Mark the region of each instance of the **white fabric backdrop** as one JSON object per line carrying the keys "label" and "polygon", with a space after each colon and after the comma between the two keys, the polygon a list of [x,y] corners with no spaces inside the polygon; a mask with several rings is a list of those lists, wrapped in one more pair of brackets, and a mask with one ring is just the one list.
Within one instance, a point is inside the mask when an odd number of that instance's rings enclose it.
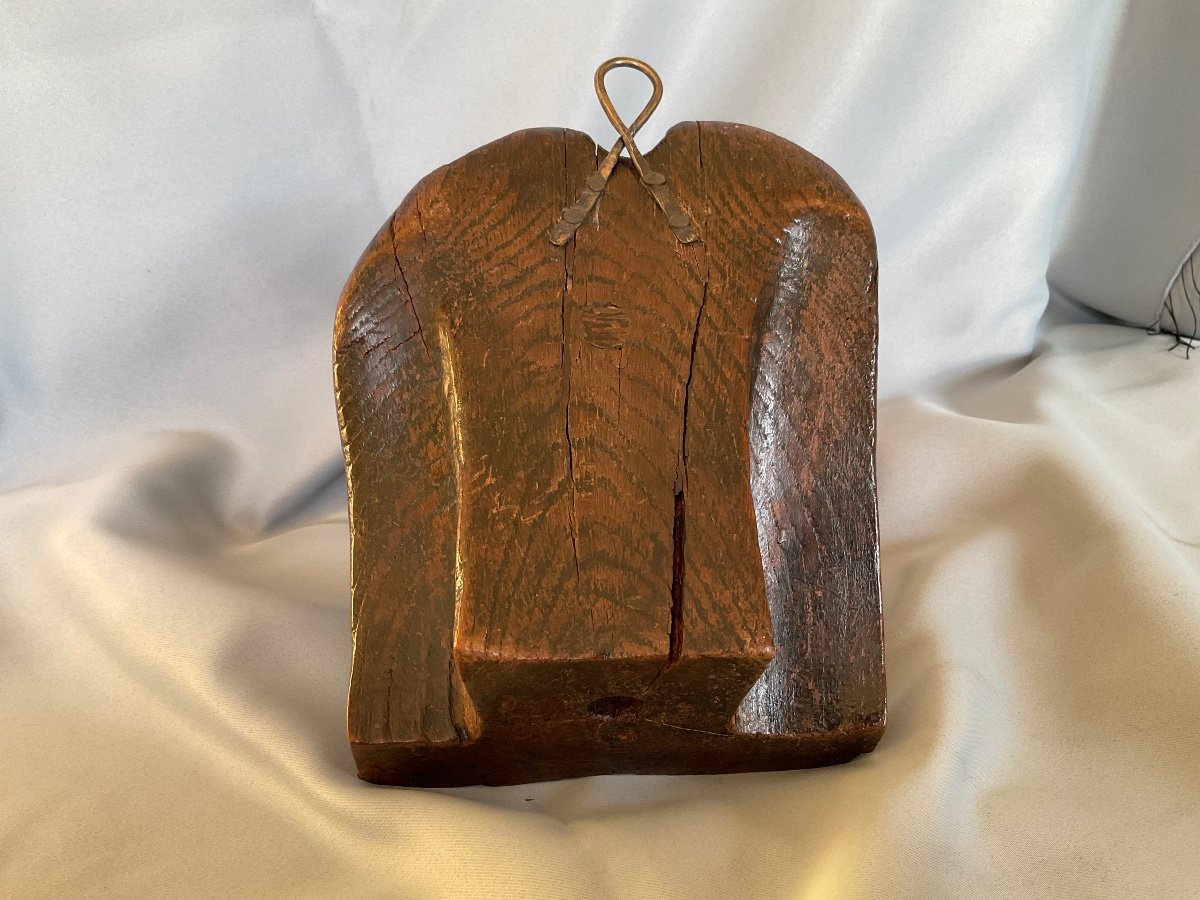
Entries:
{"label": "white fabric backdrop", "polygon": [[[1135,322],[1149,322],[1184,248],[1162,248],[1200,220],[1194,192],[1161,192],[1124,220],[1133,183],[1195,178],[1194,159],[1126,123],[1129,95],[1174,105],[1161,53],[1136,52],[1146,34],[1171,32],[1173,61],[1200,36],[1185,4],[1082,0],[751,4],[256,2],[59,4],[0,2],[0,532],[0,789],[0,892],[11,896],[724,897],[1192,896],[1200,879],[1200,531],[1194,484],[1200,422],[1185,413],[1199,370],[1137,330],[1055,319],[1035,338],[1050,275],[1060,293]],[[875,219],[881,252],[881,406],[879,454],[891,725],[877,752],[845,767],[811,772],[704,778],[611,777],[522,787],[435,792],[380,789],[355,780],[342,725],[349,643],[347,532],[329,368],[333,303],[358,252],[417,177],[477,145],[520,127],[563,124],[611,137],[589,88],[594,65],[619,52],[648,58],[667,81],[666,99],[640,141],[646,148],[680,118],[730,119],[768,128],[813,150],[845,175]],[[1129,165],[1105,158],[1096,141],[1124,133]],[[644,88],[633,79],[613,83],[621,109],[640,104]],[[1121,280],[1092,271],[1110,248]],[[1196,133],[1196,105],[1174,107]]]}
{"label": "white fabric backdrop", "polygon": [[[1065,216],[1049,272],[1050,283],[1061,295],[1125,321],[1144,326],[1155,324],[1167,290],[1185,258],[1200,240],[1200,154],[1195,151],[1200,134],[1200,55],[1196,49],[1200,26],[1200,4],[1192,2],[1142,2],[1129,4],[1086,145],[1074,175],[1073,199]],[[1194,322],[1185,313],[1178,324],[1189,332]]]}

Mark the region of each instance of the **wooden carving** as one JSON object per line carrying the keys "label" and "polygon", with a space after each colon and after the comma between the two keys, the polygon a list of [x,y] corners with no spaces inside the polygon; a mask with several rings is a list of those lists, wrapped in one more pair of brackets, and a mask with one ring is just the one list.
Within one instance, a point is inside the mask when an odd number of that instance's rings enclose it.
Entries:
{"label": "wooden carving", "polygon": [[[354,645],[349,704],[349,736],[362,779],[410,785],[503,784],[615,772],[698,773],[792,768],[842,762],[873,748],[883,732],[885,707],[874,472],[876,263],[872,226],[857,199],[828,165],[775,135],[742,125],[687,121],[673,127],[649,155],[617,161],[605,183],[595,180],[604,153],[588,136],[562,128],[512,133],[430,174],[417,185],[367,248],[340,299],[335,332],[335,377],[350,491]],[[564,238],[561,217],[594,187],[602,187],[582,222]],[[675,211],[668,213],[645,173],[663,173]],[[685,243],[679,215],[688,217],[697,237]]]}

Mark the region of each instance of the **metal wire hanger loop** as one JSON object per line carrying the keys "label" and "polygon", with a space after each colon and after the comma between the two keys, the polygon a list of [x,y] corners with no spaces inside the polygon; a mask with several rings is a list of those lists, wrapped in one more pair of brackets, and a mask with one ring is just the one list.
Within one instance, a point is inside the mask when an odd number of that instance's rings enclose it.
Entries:
{"label": "metal wire hanger loop", "polygon": [[[596,93],[602,108],[619,136],[593,175],[589,176],[577,201],[565,210],[557,223],[551,228],[549,238],[557,247],[566,244],[589,215],[603,192],[624,147],[640,179],[667,217],[667,222],[680,242],[688,244],[699,239],[700,235],[690,216],[681,209],[666,186],[666,175],[651,169],[634,142],[634,137],[660,104],[663,92],[663,84],[657,72],[646,62],[628,57],[616,57],[601,64],[596,71],[594,81]],[[635,68],[651,81],[653,89],[650,99],[630,125],[626,125],[617,112],[604,84],[605,77],[613,68]]]}

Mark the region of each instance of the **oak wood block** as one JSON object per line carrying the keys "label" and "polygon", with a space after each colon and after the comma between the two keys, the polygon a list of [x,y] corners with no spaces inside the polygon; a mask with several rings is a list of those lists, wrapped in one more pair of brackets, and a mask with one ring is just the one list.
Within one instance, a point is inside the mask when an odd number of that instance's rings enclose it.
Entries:
{"label": "oak wood block", "polygon": [[506,136],[432,173],[419,183],[366,250],[341,297],[335,331],[335,377],[350,491],[354,647],[348,727],[361,778],[384,783],[424,785],[499,784],[613,772],[724,772],[840,763],[874,747],[883,730],[885,711],[874,472],[876,264],[870,220],[839,176],[812,155],[776,136],[739,124],[684,122],[645,156],[698,226],[703,240],[681,244],[629,163],[619,162],[590,217],[561,248],[545,235],[596,169],[599,151],[590,137],[563,129],[535,129]]}

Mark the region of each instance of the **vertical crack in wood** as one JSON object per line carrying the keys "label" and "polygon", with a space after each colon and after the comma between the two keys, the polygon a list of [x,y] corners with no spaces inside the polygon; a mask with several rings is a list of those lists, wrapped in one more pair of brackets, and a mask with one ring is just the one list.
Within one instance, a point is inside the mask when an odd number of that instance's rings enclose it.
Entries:
{"label": "vertical crack in wood", "polygon": [[[426,341],[420,319],[416,309],[399,254],[395,230],[395,218],[393,217],[392,226],[389,230],[393,255],[403,291],[403,299],[410,310],[416,325],[416,332],[405,340],[409,340],[415,335],[420,335],[427,359],[432,358]],[[419,206],[417,206],[418,214],[418,219],[424,237],[423,223],[419,213]]]}
{"label": "vertical crack in wood", "polygon": [[[432,359],[422,326],[400,257],[396,233],[396,214],[393,214],[388,230],[393,258],[399,280],[397,287],[402,300],[409,308],[416,326],[416,331],[401,342],[405,343],[416,335],[420,335],[423,348],[427,361]],[[387,669],[387,688],[383,719],[383,733],[390,734],[394,683],[394,666]],[[357,643],[358,617],[356,609],[353,620],[353,636]],[[423,238],[425,237],[423,221],[420,217],[418,207],[418,220]],[[446,700],[451,701],[450,694]]]}
{"label": "vertical crack in wood", "polygon": [[[671,602],[668,641],[668,658],[651,682],[651,686],[682,657],[684,635],[683,594],[685,568],[686,520],[688,477],[688,436],[691,387],[694,373],[700,330],[708,297],[711,267],[706,244],[703,244],[705,272],[701,296],[693,329],[683,394],[681,435],[675,487],[672,545]],[[705,234],[707,234],[708,206],[707,184],[704,174],[699,122],[697,124],[697,161],[705,200],[704,213]]]}
{"label": "vertical crack in wood", "polygon": [[668,657],[663,671],[678,661],[682,653],[683,623],[684,546],[685,542],[685,495],[683,490],[678,490],[675,495],[674,505],[671,598]]}
{"label": "vertical crack in wood", "polygon": [[708,276],[706,272],[705,280],[694,326],[683,395],[682,424],[678,467],[677,471],[673,529],[673,556],[671,593],[672,597],[667,668],[681,658],[684,625],[683,618],[683,594],[686,506],[690,394],[693,377],[700,329],[708,294]]}
{"label": "vertical crack in wood", "polygon": [[[462,697],[460,703],[455,703],[458,692],[455,681],[456,667],[452,652],[447,661],[446,671],[447,677],[447,697],[451,722],[458,743],[468,743],[472,737],[471,731],[466,710],[471,702],[469,697]],[[457,617],[457,603],[456,605],[456,619]]]}
{"label": "vertical crack in wood", "polygon": [[708,293],[707,275],[702,291],[702,295],[694,325],[686,378],[684,386],[683,399],[683,416],[679,457],[680,461],[677,473],[676,485],[677,491],[686,492],[687,480],[689,408],[690,404],[690,394],[693,377],[700,328]]}
{"label": "vertical crack in wood", "polygon": [[[688,486],[688,438],[691,388],[694,374],[699,335],[708,298],[711,268],[706,245],[704,243],[705,273],[700,301],[693,330],[684,389],[679,464],[676,487],[673,538],[672,599],[667,666],[673,665],[681,657],[684,632],[683,609],[683,592],[685,567],[686,501]],[[701,186],[705,197],[704,218],[705,234],[708,226],[708,199],[700,135],[702,130],[697,122],[697,163],[701,176]]]}
{"label": "vertical crack in wood", "polygon": [[[580,569],[577,534],[578,528],[576,505],[576,488],[574,468],[574,454],[570,428],[571,371],[567,306],[572,284],[570,265],[573,249],[576,245],[576,239],[573,234],[571,238],[563,247],[564,281],[561,309],[561,324],[562,332],[561,363],[564,388],[564,428],[570,496],[569,525],[574,561],[576,593],[580,591]],[[569,166],[567,134],[565,128],[562,132],[563,152],[564,196],[569,198]]]}
{"label": "vertical crack in wood", "polygon": [[387,668],[387,675],[386,694],[383,721],[383,733],[391,735],[390,725],[394,680],[394,666]]}

